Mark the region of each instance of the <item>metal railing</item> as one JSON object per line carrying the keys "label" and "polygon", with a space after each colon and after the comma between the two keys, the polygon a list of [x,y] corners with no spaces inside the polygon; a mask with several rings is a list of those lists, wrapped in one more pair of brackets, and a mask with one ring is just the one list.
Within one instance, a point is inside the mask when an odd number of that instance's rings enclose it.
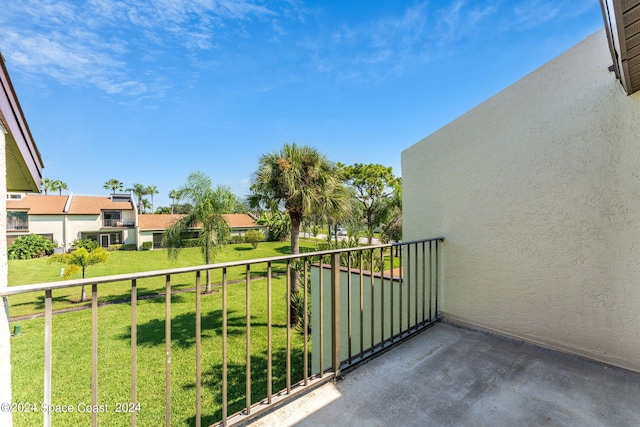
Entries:
{"label": "metal railing", "polygon": [[[102,398],[100,391],[112,378],[99,377],[100,350],[104,344],[99,338],[99,311],[105,309],[99,299],[99,289],[107,292],[120,282],[129,283],[130,323],[130,362],[118,361],[130,366],[129,409],[138,407],[141,390],[138,380],[143,368],[138,366],[142,352],[147,350],[139,331],[143,326],[138,316],[143,298],[139,291],[141,281],[162,277],[164,293],[153,298],[164,300],[164,315],[153,324],[164,348],[164,375],[154,377],[164,390],[164,425],[230,425],[243,422],[301,392],[335,378],[341,370],[354,365],[440,320],[439,304],[441,281],[441,237],[416,241],[354,248],[339,249],[267,258],[59,282],[9,287],[0,291],[0,297],[11,297],[28,293],[44,294],[44,368],[42,408],[56,407],[52,397],[54,373],[54,328],[53,291],[84,286],[91,286],[91,406],[100,407]],[[190,421],[172,419],[179,404],[172,400],[172,372],[172,352],[177,352],[181,342],[193,340],[196,346],[193,356],[195,400],[192,404],[195,414]],[[193,296],[195,312],[185,327],[179,314],[172,314],[172,307],[182,310],[180,301],[172,303],[177,293]],[[214,303],[203,308],[202,279],[202,271],[216,277]],[[203,367],[210,367],[214,347],[220,352],[220,375],[213,379],[215,368],[203,373]],[[95,427],[100,419],[114,414],[91,412],[91,422]],[[218,402],[203,398],[203,392],[220,391]],[[138,424],[140,411],[128,411],[132,427]],[[45,426],[52,425],[52,411],[42,411]],[[193,277],[193,287],[181,287],[186,277]],[[214,346],[209,341],[219,334],[221,339]],[[293,284],[298,284],[300,289],[292,298]],[[279,298],[273,295],[282,291],[285,297]]]}
{"label": "metal railing", "polygon": [[104,220],[103,218],[103,227],[108,228],[130,228],[135,226],[135,224],[134,220],[111,219],[109,219],[105,218]]}

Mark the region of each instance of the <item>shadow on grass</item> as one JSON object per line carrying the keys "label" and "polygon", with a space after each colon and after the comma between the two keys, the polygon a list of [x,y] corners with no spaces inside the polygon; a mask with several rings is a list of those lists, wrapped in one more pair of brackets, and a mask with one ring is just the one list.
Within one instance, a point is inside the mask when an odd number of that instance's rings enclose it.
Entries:
{"label": "shadow on grass", "polygon": [[[246,363],[237,363],[229,362],[227,366],[228,408],[227,414],[230,416],[246,408]],[[213,392],[213,403],[214,411],[210,413],[203,413],[201,420],[202,425],[210,425],[221,421],[222,415],[222,364],[216,364],[203,372],[202,387],[207,388]],[[268,358],[264,355],[251,354],[251,403],[254,404],[267,399],[267,368]],[[272,358],[272,391],[275,395],[280,391],[286,389],[286,350],[282,348],[274,351]],[[303,379],[303,350],[299,348],[293,348],[291,352],[291,383],[293,384]],[[188,426],[196,426],[195,416],[187,420]],[[184,389],[194,389],[196,384],[188,384]]]}
{"label": "shadow on grass", "polygon": [[[194,347],[196,342],[195,333],[195,311],[174,316],[171,320],[171,344],[183,349]],[[165,345],[165,319],[153,319],[137,326],[137,342],[139,346],[146,347]],[[222,310],[215,310],[201,316],[201,339],[211,338],[213,335],[222,336]],[[229,311],[227,317],[227,336],[240,336],[245,334],[246,328],[246,318],[244,314],[238,315],[233,311]],[[131,340],[131,327],[129,326],[127,332],[118,336],[121,340]],[[265,323],[252,323],[251,327],[266,327]],[[273,328],[280,328],[285,326],[277,325],[272,325]],[[173,294],[172,301],[177,296]]]}
{"label": "shadow on grass", "polygon": [[[44,310],[45,306],[45,295],[39,295],[33,300],[29,301],[10,305],[12,307],[28,306],[32,306],[34,310]],[[78,304],[76,303],[80,302],[73,299],[69,299],[69,296],[59,296],[57,297],[53,296],[51,301],[55,303],[58,302],[64,302]],[[79,300],[80,296],[80,290],[78,290],[77,300]]]}

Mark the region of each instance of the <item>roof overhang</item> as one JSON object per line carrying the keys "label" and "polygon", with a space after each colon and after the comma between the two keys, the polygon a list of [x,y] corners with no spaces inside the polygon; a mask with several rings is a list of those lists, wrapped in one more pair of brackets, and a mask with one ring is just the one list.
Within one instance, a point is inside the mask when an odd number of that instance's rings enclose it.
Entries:
{"label": "roof overhang", "polygon": [[0,130],[4,135],[6,151],[6,168],[7,186],[6,191],[19,191],[38,192],[42,175],[43,164],[40,154],[34,141],[12,84],[1,53],[0,55]]}
{"label": "roof overhang", "polygon": [[601,7],[613,62],[613,69],[628,95],[640,90],[640,0],[600,0]]}

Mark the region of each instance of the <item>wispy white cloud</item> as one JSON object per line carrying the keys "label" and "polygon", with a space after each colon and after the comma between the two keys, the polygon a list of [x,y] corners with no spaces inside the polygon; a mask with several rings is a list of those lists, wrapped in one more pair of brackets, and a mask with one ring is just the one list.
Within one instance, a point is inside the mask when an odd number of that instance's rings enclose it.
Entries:
{"label": "wispy white cloud", "polygon": [[[13,65],[34,76],[46,76],[66,85],[92,85],[109,94],[125,94],[129,96],[161,96],[167,85],[157,83],[159,76],[141,75],[135,69],[137,61],[155,61],[180,45],[186,54],[216,48],[216,35],[223,28],[228,31],[229,22],[273,17],[277,13],[252,0],[154,0],[150,1],[90,0],[83,2],[72,0],[24,0],[19,2],[7,2],[0,17],[0,36],[3,53]],[[144,58],[139,55],[142,50]]]}

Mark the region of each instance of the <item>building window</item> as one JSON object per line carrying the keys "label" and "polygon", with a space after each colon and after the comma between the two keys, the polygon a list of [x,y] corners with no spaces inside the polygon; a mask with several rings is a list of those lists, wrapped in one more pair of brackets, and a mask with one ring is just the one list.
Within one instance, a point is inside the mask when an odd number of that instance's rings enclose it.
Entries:
{"label": "building window", "polygon": [[25,211],[19,212],[21,211],[12,211],[7,213],[7,231],[25,231],[29,229],[28,222],[28,213]]}
{"label": "building window", "polygon": [[123,243],[122,236],[122,232],[115,232],[113,233],[99,233],[101,234],[93,233],[82,233],[81,236],[82,239],[87,239],[92,240],[98,242],[101,247],[107,248],[112,245],[121,244]]}
{"label": "building window", "polygon": [[103,227],[122,227],[123,223],[121,217],[121,211],[103,211]]}

